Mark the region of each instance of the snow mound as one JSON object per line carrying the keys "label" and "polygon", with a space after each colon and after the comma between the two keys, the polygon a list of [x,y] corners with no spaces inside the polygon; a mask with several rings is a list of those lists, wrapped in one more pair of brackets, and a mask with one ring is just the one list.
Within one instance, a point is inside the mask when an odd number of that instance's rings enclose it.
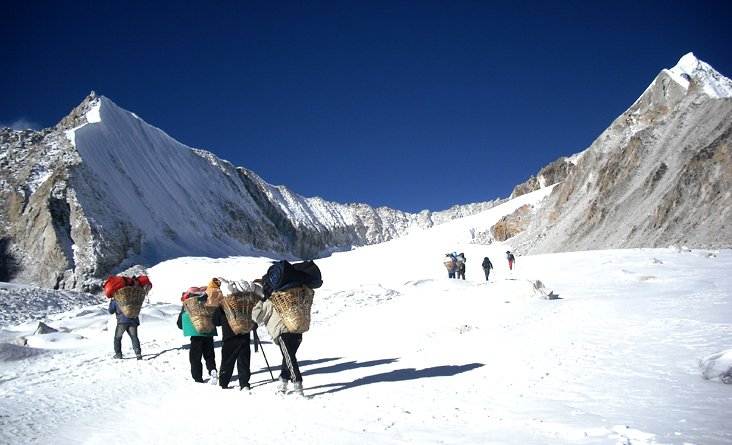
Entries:
{"label": "snow mound", "polygon": [[703,378],[706,380],[718,379],[727,384],[732,384],[732,349],[724,351],[706,356],[700,359],[699,367],[703,368]]}

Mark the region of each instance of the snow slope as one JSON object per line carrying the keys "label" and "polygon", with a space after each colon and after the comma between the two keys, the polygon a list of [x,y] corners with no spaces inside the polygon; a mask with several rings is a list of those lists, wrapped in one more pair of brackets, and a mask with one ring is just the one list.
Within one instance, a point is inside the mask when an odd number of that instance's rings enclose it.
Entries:
{"label": "snow slope", "polygon": [[[263,257],[181,258],[161,263],[148,270],[155,287],[143,309],[140,331],[144,360],[111,360],[113,322],[104,305],[94,305],[54,315],[42,321],[60,332],[34,335],[38,321],[0,328],[0,340],[26,336],[29,347],[0,342],[0,442],[11,444],[223,443],[352,444],[388,443],[541,444],[719,444],[732,442],[728,410],[732,403],[732,385],[721,384],[720,375],[732,365],[732,251],[691,251],[681,248],[598,251],[518,257],[515,270],[509,272],[501,243],[485,246],[470,244],[471,234],[498,218],[489,211],[385,243],[340,253],[318,260],[326,284],[316,292],[312,324],[298,353],[307,397],[277,396],[262,352],[252,354],[252,394],[194,383],[189,374],[187,342],[174,323],[180,309],[180,293],[190,286],[204,286],[212,276],[251,279],[264,275],[269,260]],[[441,260],[446,251],[464,252],[468,259],[466,280],[448,280]],[[260,327],[266,357],[276,377],[280,354]],[[496,267],[486,283],[479,265],[487,255]],[[559,298],[549,300],[531,284],[538,279]],[[123,353],[133,356],[128,338],[123,339]],[[519,199],[540,200],[540,192]],[[215,353],[220,364],[219,342]]]}

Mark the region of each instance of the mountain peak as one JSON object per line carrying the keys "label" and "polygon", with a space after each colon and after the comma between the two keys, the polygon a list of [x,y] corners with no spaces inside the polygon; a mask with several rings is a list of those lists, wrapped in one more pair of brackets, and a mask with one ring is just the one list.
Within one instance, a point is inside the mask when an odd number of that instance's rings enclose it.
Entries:
{"label": "mountain peak", "polygon": [[675,81],[688,90],[691,80],[700,87],[708,95],[715,98],[732,97],[732,81],[723,76],[708,64],[700,60],[691,51],[681,58],[675,67],[664,71],[672,76]]}

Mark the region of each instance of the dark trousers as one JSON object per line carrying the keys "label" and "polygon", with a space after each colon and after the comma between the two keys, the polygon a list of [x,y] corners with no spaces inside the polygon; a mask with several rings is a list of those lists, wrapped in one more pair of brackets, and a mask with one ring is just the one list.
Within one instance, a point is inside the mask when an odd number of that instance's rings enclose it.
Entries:
{"label": "dark trousers", "polygon": [[141,353],[140,343],[137,334],[137,325],[132,323],[118,323],[116,327],[114,339],[114,350],[116,355],[121,355],[121,344],[123,335],[126,331],[130,337],[132,343],[133,349],[136,355],[140,355]]}
{"label": "dark trousers", "polygon": [[484,269],[485,277],[487,282],[489,280],[490,270],[491,269]]}
{"label": "dark trousers", "polygon": [[232,377],[235,363],[238,371],[238,379],[240,387],[249,386],[250,372],[250,358],[251,354],[250,347],[250,333],[236,335],[222,341],[221,354],[221,366],[219,374],[219,383],[221,387],[227,387]]}
{"label": "dark trousers", "polygon": [[197,336],[191,336],[191,340],[189,354],[189,358],[191,370],[191,374],[194,380],[198,382],[202,382],[203,371],[202,358],[205,360],[206,368],[209,373],[216,368],[214,346],[214,341],[213,337]]}
{"label": "dark trousers", "polygon": [[281,369],[280,379],[286,380],[290,380],[294,382],[302,382],[302,377],[296,357],[296,353],[302,341],[302,334],[284,333],[279,338],[280,347],[283,357]]}
{"label": "dark trousers", "polygon": [[465,269],[463,268],[459,268],[457,272],[457,279],[461,279],[465,280]]}

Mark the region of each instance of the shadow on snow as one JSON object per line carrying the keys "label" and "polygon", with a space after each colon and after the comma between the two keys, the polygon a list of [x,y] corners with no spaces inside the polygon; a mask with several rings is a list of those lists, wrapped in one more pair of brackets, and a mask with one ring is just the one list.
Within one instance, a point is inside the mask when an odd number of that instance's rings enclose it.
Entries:
{"label": "shadow on snow", "polygon": [[[317,386],[310,388],[312,390],[327,388],[332,388],[311,395],[319,395],[338,392],[343,390],[350,389],[364,385],[385,382],[395,382],[435,377],[447,377],[452,376],[484,366],[484,364],[478,363],[463,365],[449,365],[437,366],[418,370],[414,368],[404,368],[360,378],[350,382],[336,383]],[[374,366],[379,364],[392,363],[395,359],[366,362],[362,364],[353,362],[345,363],[343,367],[337,365],[330,368],[341,370],[350,369],[366,366]],[[317,374],[319,370],[309,372],[312,374]]]}

